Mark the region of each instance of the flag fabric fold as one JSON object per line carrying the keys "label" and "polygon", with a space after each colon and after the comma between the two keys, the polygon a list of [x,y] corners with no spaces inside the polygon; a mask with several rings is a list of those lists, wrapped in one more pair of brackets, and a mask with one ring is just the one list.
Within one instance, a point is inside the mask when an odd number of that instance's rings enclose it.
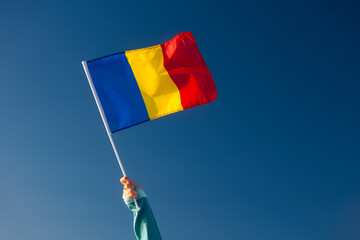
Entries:
{"label": "flag fabric fold", "polygon": [[216,99],[217,94],[215,85],[211,75],[201,55],[191,32],[186,32],[178,35],[166,43],[142,49],[127,51],[96,59],[86,62],[92,81],[106,117],[109,126],[112,133],[138,124],[143,122],[186,109],[211,102]]}

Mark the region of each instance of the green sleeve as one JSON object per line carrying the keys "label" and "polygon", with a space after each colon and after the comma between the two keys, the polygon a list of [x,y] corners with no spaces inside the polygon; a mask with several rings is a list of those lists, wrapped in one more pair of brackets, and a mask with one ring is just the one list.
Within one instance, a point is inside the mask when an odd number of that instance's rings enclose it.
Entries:
{"label": "green sleeve", "polygon": [[130,201],[125,201],[125,202],[128,207],[133,213],[134,221],[134,225],[133,223],[134,230],[137,240],[160,240],[162,239],[156,222],[154,216],[147,198],[145,194],[145,197],[138,198],[137,201],[139,208],[140,209],[136,209],[134,202]]}

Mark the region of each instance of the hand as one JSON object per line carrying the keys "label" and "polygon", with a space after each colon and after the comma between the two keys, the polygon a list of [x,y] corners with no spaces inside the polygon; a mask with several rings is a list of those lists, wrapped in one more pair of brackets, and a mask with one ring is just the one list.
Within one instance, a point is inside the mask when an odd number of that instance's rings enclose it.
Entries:
{"label": "hand", "polygon": [[127,177],[124,177],[120,179],[120,181],[124,186],[123,195],[128,197],[135,198],[135,200],[138,196],[136,190],[135,192],[135,188],[141,188],[141,186],[132,181]]}

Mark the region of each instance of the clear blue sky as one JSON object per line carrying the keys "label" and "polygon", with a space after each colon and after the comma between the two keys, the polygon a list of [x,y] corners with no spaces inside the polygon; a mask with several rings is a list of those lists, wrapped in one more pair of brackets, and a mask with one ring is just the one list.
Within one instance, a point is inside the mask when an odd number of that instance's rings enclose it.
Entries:
{"label": "clear blue sky", "polygon": [[203,56],[214,78],[218,92],[218,99],[212,103],[168,116],[116,133],[114,138],[129,176],[142,185],[148,195],[164,239],[178,240],[191,239],[341,240],[360,239],[360,93],[360,25],[358,1],[198,1],[194,0],[172,1],[78,1],[0,1],[0,240],[98,240],[133,239],[132,216],[121,199],[122,187],[119,182],[121,174],[80,62],[113,53],[160,44],[185,31],[193,32]]}

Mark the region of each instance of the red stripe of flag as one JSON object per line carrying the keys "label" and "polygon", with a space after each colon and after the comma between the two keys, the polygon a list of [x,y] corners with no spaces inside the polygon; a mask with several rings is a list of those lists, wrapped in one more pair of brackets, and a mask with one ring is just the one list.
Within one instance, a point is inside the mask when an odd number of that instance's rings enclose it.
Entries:
{"label": "red stripe of flag", "polygon": [[173,39],[161,45],[164,59],[164,66],[167,71],[179,90],[181,98],[181,103],[184,109],[190,108],[199,105],[208,103],[216,99],[217,94],[215,85],[212,77],[201,55],[191,32],[186,32],[179,35]]}

